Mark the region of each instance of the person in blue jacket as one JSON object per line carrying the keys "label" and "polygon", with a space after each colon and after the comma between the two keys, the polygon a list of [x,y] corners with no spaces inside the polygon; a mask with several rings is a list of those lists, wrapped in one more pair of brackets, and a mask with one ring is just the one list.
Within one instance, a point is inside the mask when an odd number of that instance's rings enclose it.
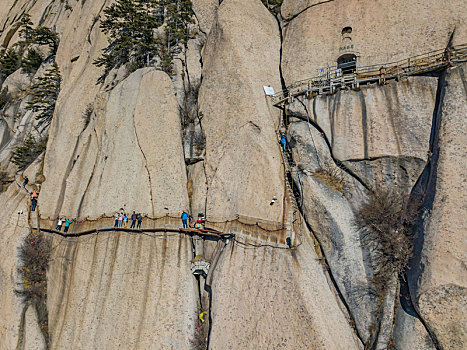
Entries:
{"label": "person in blue jacket", "polygon": [[285,135],[283,134],[282,133],[280,140],[280,142],[283,148],[283,152],[284,151],[286,150],[286,146],[287,140]]}
{"label": "person in blue jacket", "polygon": [[187,212],[185,211],[183,211],[181,217],[183,225],[183,228],[188,228],[188,216],[189,216]]}

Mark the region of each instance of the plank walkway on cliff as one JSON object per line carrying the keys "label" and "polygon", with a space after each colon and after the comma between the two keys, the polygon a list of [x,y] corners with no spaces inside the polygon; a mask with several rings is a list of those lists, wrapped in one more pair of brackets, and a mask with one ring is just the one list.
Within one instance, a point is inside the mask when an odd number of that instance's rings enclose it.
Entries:
{"label": "plank walkway on cliff", "polygon": [[293,102],[296,97],[304,95],[310,98],[319,95],[328,94],[332,94],[339,89],[358,89],[360,86],[375,83],[384,84],[387,80],[400,79],[405,77],[423,74],[436,71],[453,65],[454,64],[467,61],[467,44],[462,44],[451,48],[447,48],[429,52],[402,60],[394,62],[368,66],[356,67],[355,71],[349,74],[343,74],[341,69],[334,67],[323,70],[323,74],[318,76],[296,82],[285,89],[271,96],[273,105],[277,107],[281,107]]}
{"label": "plank walkway on cliff", "polygon": [[33,230],[39,230],[45,232],[55,234],[64,237],[79,237],[93,234],[97,234],[101,232],[105,232],[118,231],[138,234],[145,233],[156,233],[160,232],[165,233],[179,233],[191,236],[195,236],[196,235],[208,239],[218,240],[223,239],[228,239],[234,237],[235,235],[231,233],[226,233],[220,232],[216,230],[206,229],[197,229],[175,228],[168,228],[164,227],[158,228],[132,229],[128,228],[116,227],[93,229],[86,230],[78,232],[64,232],[52,229],[33,227]]}

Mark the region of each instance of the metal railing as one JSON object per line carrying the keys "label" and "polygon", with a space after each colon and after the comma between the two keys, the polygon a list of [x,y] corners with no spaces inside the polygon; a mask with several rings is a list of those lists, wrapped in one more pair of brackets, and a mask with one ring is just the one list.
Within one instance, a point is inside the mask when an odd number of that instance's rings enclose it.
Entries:
{"label": "metal railing", "polygon": [[285,89],[277,93],[271,97],[273,105],[278,106],[291,103],[295,97],[305,94],[310,96],[336,92],[337,89],[346,88],[357,88],[362,85],[374,82],[384,83],[386,80],[395,79],[435,71],[456,63],[467,61],[467,43],[450,48],[446,48],[429,52],[401,60],[382,64],[364,66],[355,68],[354,72],[344,74],[343,71],[348,71],[352,69],[353,62],[347,64],[322,68],[317,76],[307,79],[295,82]]}

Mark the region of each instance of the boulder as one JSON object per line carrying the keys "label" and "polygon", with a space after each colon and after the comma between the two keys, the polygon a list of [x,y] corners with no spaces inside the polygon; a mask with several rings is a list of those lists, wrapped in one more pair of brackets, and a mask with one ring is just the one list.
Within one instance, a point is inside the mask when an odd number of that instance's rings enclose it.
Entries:
{"label": "boulder", "polygon": [[219,5],[219,0],[192,0],[192,4],[194,12],[196,16],[200,30],[206,34],[208,34],[213,23],[214,23],[217,9]]}
{"label": "boulder", "polygon": [[26,88],[31,85],[33,76],[31,74],[25,73],[22,69],[18,69],[13,73],[8,76],[5,80],[2,85],[2,89],[6,88],[12,99],[13,98],[19,98],[25,97],[27,93],[25,93]]}

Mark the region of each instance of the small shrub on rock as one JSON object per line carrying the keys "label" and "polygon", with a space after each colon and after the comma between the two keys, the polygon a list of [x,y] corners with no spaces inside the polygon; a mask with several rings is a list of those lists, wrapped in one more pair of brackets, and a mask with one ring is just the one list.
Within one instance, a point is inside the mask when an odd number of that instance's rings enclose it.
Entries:
{"label": "small shrub on rock", "polygon": [[31,90],[32,99],[27,104],[26,108],[35,112],[39,112],[36,116],[36,120],[39,120],[38,127],[44,125],[42,130],[49,126],[52,119],[55,108],[55,104],[60,90],[61,82],[61,77],[59,68],[56,62],[53,62],[52,66],[45,72],[43,76],[37,78],[37,81],[32,85]]}
{"label": "small shrub on rock", "polygon": [[283,0],[261,0],[264,6],[265,6],[274,14],[276,14],[280,12],[280,8],[283,2]]}
{"label": "small shrub on rock", "polygon": [[88,126],[91,119],[91,118],[93,111],[93,105],[89,103],[85,110],[82,117],[83,117],[84,125],[84,129]]}
{"label": "small shrub on rock", "polygon": [[331,168],[326,166],[320,168],[312,174],[312,175],[331,188],[344,194],[344,186],[345,182],[343,177],[339,169]]}
{"label": "small shrub on rock", "polygon": [[51,50],[50,55],[54,55],[57,51],[60,41],[58,35],[54,31],[47,27],[41,26],[34,28],[29,14],[24,14],[20,21],[20,35],[23,41],[18,43],[20,46],[25,47],[29,44],[45,45],[49,46]]}
{"label": "small shrub on rock", "polygon": [[8,184],[12,182],[9,176],[8,177],[8,173],[4,171],[0,171],[0,193],[4,192],[5,191]]}

